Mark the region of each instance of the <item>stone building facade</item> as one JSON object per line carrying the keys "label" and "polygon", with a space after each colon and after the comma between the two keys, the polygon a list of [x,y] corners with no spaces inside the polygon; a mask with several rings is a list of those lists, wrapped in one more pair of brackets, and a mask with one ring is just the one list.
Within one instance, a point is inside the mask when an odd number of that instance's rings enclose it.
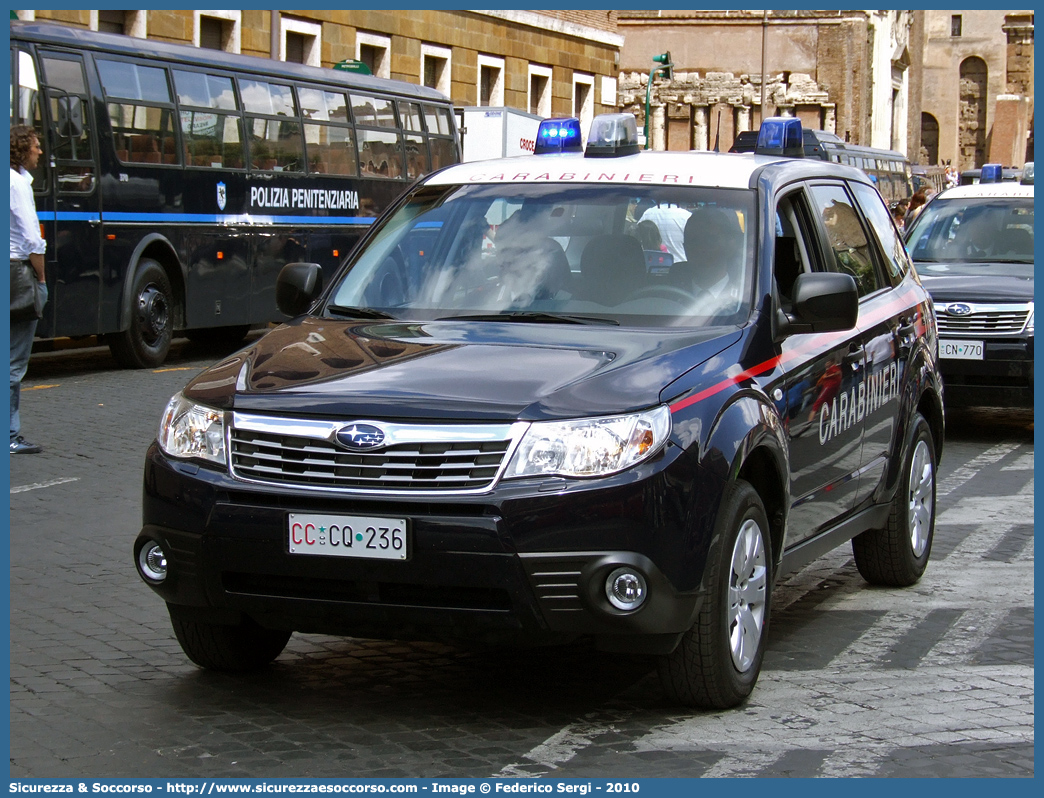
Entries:
{"label": "stone building facade", "polygon": [[[621,67],[621,105],[643,117],[647,79],[653,56],[670,50],[675,67],[674,81],[654,80],[651,114],[653,146],[674,149],[712,147],[716,139],[727,150],[738,131],[756,128],[763,115],[795,115],[806,124],[833,132],[854,143],[906,151],[908,147],[912,56],[909,45],[914,11],[674,11],[639,10],[618,12],[619,31],[625,38]],[[764,93],[766,109],[762,109],[762,55],[766,77]]]}
{"label": "stone building facade", "polygon": [[19,17],[119,32],[134,36],[209,47],[261,57],[297,61],[327,68],[345,59],[363,60],[376,75],[431,86],[445,92],[458,106],[509,106],[548,116],[578,115],[588,120],[595,114],[616,110],[619,61],[623,38],[618,35],[615,11],[551,11],[357,10],[275,11],[246,9],[219,11],[84,11],[66,10],[17,12]]}
{"label": "stone building facade", "polygon": [[1029,11],[941,10],[924,12],[924,44],[920,159],[926,163],[951,163],[959,169],[977,168],[990,161],[1018,167],[1032,156],[1033,68],[1033,13]]}

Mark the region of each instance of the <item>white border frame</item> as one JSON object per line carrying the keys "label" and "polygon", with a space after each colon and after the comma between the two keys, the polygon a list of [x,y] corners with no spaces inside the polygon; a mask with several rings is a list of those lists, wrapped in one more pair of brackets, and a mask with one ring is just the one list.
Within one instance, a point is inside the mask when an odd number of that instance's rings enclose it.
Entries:
{"label": "white border frame", "polygon": [[532,80],[534,76],[547,78],[547,84],[544,96],[538,99],[536,114],[549,119],[552,115],[553,77],[553,67],[539,65],[530,63],[527,69],[527,104],[526,111],[532,113],[533,102],[532,91]]}
{"label": "white border frame", "polygon": [[196,47],[200,47],[201,33],[201,17],[205,17],[227,21],[232,23],[232,29],[228,44],[229,49],[223,51],[233,53],[241,53],[241,42],[242,12],[237,10],[198,10],[193,12],[193,43]]}
{"label": "white border frame", "polygon": [[483,67],[498,69],[498,76],[493,86],[487,107],[503,107],[505,95],[505,58],[496,56],[477,54],[476,105],[482,106],[482,71]]}
{"label": "white border frame", "polygon": [[391,75],[391,36],[356,31],[355,60],[361,60],[361,46],[368,46],[384,50],[384,55],[381,60],[375,77],[390,79]]}
{"label": "white border frame", "polygon": [[421,43],[421,64],[418,84],[424,85],[426,58],[436,58],[445,61],[445,66],[436,89],[447,96],[451,96],[452,88],[452,49],[436,45]]}

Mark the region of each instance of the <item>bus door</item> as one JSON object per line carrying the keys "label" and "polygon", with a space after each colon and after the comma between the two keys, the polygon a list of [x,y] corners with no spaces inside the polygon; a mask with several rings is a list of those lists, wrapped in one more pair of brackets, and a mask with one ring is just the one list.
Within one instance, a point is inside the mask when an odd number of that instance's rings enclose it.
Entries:
{"label": "bus door", "polygon": [[42,73],[42,89],[48,111],[47,157],[49,161],[50,193],[53,199],[53,212],[48,214],[50,222],[47,255],[49,302],[38,331],[40,336],[68,336],[92,334],[98,330],[102,282],[101,253],[101,208],[99,179],[96,156],[95,126],[82,55],[64,52],[39,50]]}

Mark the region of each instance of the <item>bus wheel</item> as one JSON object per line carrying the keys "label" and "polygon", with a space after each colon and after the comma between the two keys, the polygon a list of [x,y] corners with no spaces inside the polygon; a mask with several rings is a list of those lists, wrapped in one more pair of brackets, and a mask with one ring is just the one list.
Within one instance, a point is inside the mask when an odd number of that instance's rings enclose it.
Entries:
{"label": "bus wheel", "polygon": [[128,329],[109,337],[110,350],[118,363],[125,368],[148,368],[157,366],[163,363],[169,351],[173,329],[173,305],[170,281],[162,267],[155,260],[143,259],[139,263],[132,288],[132,306]]}

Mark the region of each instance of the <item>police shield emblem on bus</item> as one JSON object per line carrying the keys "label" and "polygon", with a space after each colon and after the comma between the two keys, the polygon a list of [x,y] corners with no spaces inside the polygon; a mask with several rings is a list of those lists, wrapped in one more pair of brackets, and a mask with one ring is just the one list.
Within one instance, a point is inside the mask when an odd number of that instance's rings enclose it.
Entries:
{"label": "police shield emblem on bus", "polygon": [[227,197],[226,184],[223,182],[218,182],[216,188],[218,209],[223,211],[226,206]]}

